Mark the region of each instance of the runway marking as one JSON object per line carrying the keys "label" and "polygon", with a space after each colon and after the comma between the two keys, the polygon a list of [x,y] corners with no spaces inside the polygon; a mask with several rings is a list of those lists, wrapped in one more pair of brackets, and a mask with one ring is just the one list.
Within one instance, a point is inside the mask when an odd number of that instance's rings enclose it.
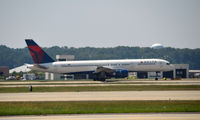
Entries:
{"label": "runway marking", "polygon": [[94,92],[44,92],[24,93],[0,93],[0,101],[105,101],[124,100],[200,100],[200,92],[198,91],[110,91],[98,92],[92,91]]}

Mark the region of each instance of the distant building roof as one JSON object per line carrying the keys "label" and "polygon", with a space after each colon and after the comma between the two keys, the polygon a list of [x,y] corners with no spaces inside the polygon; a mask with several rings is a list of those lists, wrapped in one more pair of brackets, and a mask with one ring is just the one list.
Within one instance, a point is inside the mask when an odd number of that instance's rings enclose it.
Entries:
{"label": "distant building roof", "polygon": [[32,70],[29,68],[27,68],[27,65],[23,65],[18,67],[17,67],[9,70],[9,73],[13,73],[14,71],[17,72],[21,72],[19,71],[24,72],[28,72]]}
{"label": "distant building roof", "polygon": [[71,61],[75,59],[75,56],[73,55],[56,55],[56,60],[59,61]]}
{"label": "distant building roof", "polygon": [[151,47],[151,48],[158,49],[164,48],[162,44],[156,43],[157,44],[153,44]]}
{"label": "distant building roof", "polygon": [[200,70],[189,70],[190,73],[200,73]]}
{"label": "distant building roof", "polygon": [[9,76],[9,67],[7,66],[0,66],[0,75]]}

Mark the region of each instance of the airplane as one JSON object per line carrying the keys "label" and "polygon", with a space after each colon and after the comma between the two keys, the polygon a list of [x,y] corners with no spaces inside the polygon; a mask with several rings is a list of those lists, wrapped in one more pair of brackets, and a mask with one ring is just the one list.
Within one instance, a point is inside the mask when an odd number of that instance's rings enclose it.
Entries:
{"label": "airplane", "polygon": [[168,61],[161,59],[128,59],[108,60],[88,60],[80,61],[82,60],[72,61],[55,61],[39,46],[31,39],[25,39],[27,45],[30,53],[34,62],[34,64],[28,64],[27,67],[33,70],[42,72],[46,72],[64,74],[74,74],[85,73],[89,73],[93,74],[93,80],[96,81],[104,81],[108,78],[114,77],[117,78],[123,78],[128,77],[128,72],[155,72],[157,73],[161,71],[170,71],[174,69],[174,66],[169,63]]}

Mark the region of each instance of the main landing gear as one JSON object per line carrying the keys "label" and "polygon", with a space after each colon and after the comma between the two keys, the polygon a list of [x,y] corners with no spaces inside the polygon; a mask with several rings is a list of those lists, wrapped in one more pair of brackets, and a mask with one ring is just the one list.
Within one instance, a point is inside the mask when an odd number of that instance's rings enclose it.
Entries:
{"label": "main landing gear", "polygon": [[95,73],[94,72],[94,76],[93,80],[96,81],[103,81],[103,83],[106,79],[106,73],[102,71],[103,72]]}
{"label": "main landing gear", "polygon": [[158,80],[158,74],[159,72],[157,70],[155,80]]}

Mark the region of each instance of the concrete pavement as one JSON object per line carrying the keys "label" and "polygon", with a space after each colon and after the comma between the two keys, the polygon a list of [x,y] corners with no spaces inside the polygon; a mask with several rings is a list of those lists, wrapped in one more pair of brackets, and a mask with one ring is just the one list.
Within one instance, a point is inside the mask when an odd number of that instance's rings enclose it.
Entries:
{"label": "concrete pavement", "polygon": [[93,91],[91,92],[44,92],[24,93],[0,93],[0,101],[105,101],[124,100],[200,100],[200,92],[198,91],[105,91],[101,92],[97,91]]}

